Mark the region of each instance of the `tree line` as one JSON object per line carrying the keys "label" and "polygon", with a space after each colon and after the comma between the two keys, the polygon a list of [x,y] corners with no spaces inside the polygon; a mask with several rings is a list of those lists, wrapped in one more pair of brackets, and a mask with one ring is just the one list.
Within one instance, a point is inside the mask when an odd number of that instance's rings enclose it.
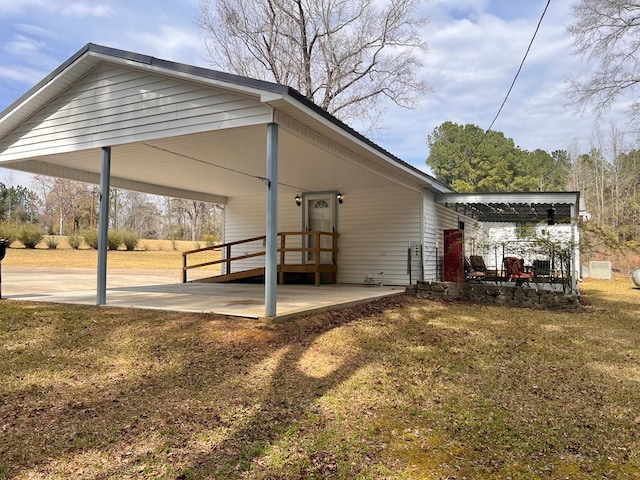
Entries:
{"label": "tree line", "polygon": [[[10,226],[27,225],[37,225],[44,235],[79,235],[97,229],[100,212],[100,190],[98,186],[52,177],[34,176],[30,187],[7,185],[0,181],[0,222]],[[220,205],[182,199],[165,197],[118,189],[111,189],[109,197],[109,226],[113,229],[135,233],[140,238],[196,241],[204,239],[219,241],[221,236],[223,209]]]}
{"label": "tree line", "polygon": [[430,153],[426,161],[439,181],[459,192],[528,192],[579,191],[593,219],[584,227],[596,235],[610,247],[630,246],[636,250],[640,236],[640,149],[628,147],[621,132],[612,124],[607,132],[596,131],[589,152],[579,152],[576,147],[570,149],[547,152],[542,149],[528,151],[516,146],[514,140],[497,131],[490,131],[486,134],[480,127],[471,124],[459,125],[452,122],[444,122],[427,137]]}

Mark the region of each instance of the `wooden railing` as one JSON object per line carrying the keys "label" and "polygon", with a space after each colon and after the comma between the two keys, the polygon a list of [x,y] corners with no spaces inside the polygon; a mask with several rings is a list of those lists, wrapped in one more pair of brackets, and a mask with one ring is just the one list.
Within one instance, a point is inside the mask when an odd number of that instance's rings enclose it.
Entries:
{"label": "wooden railing", "polygon": [[[277,234],[280,239],[278,272],[279,276],[279,283],[284,283],[284,272],[315,273],[315,282],[318,286],[320,282],[320,274],[329,272],[333,274],[332,282],[336,284],[338,257],[338,232],[307,231],[305,232],[282,232]],[[265,250],[233,256],[231,248],[250,243],[260,241],[264,244],[266,237],[265,235],[189,251],[182,252],[182,269],[181,282],[186,284],[188,270],[218,265],[222,267],[219,275],[211,277],[210,281],[229,281],[248,276],[261,269],[264,274],[264,268],[241,270],[234,272],[231,263],[256,257],[265,256]],[[199,254],[208,251],[220,251],[224,258],[189,265],[188,260],[190,255]],[[297,253],[301,254],[300,263],[286,263],[286,253]],[[299,246],[287,246],[287,240],[291,237],[300,237]],[[322,247],[322,238],[331,236],[331,247]],[[331,262],[323,262],[322,253],[331,253]],[[312,243],[315,245],[310,247],[306,246]]]}

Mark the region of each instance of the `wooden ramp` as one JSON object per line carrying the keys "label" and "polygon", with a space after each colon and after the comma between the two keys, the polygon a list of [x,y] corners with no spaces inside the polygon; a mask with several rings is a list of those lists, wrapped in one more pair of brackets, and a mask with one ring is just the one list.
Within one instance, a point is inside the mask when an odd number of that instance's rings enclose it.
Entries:
{"label": "wooden ramp", "polygon": [[[337,244],[338,234],[334,232],[310,231],[306,232],[285,232],[277,234],[280,239],[278,273],[278,282],[284,285],[286,274],[297,274],[301,275],[314,274],[314,285],[320,285],[322,274],[331,274],[331,283],[337,283],[337,257],[338,251]],[[187,272],[192,269],[221,265],[222,273],[193,281],[208,283],[226,283],[251,279],[256,279],[265,275],[265,267],[255,267],[234,271],[232,264],[258,257],[265,257],[263,247],[266,236],[260,236],[234,242],[183,252],[182,283],[188,282]],[[207,252],[220,252],[224,258],[190,264],[188,258],[200,257]],[[287,253],[296,253],[300,253],[300,259],[304,256],[310,257],[312,261],[308,263],[285,263]],[[303,246],[287,247],[287,237],[296,236],[300,237],[298,244]],[[252,243],[260,245],[258,251],[251,253],[246,252]],[[233,248],[245,250],[242,255],[234,256]],[[330,258],[330,263],[321,263],[323,255]],[[321,245],[329,243],[326,238],[330,239],[331,247]]]}
{"label": "wooden ramp", "polygon": [[228,283],[237,281],[257,278],[264,277],[265,271],[265,267],[250,269],[229,274],[221,274],[209,277],[193,280],[189,281],[195,283]]}

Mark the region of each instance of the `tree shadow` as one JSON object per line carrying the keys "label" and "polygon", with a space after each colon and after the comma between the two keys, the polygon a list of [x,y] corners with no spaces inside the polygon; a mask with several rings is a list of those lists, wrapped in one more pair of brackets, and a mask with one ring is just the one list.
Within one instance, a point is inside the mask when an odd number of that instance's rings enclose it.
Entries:
{"label": "tree shadow", "polygon": [[[24,387],[0,392],[0,425],[5,440],[0,440],[0,467],[9,468],[12,476],[34,471],[46,475],[71,475],[80,478],[113,478],[131,475],[160,474],[170,477],[196,478],[211,475],[239,475],[289,428],[308,412],[314,402],[348,378],[366,363],[366,359],[355,354],[329,374],[317,378],[304,373],[299,367],[300,360],[319,336],[367,315],[376,315],[399,302],[386,299],[365,306],[288,321],[264,324],[210,315],[159,314],[131,311],[134,320],[128,320],[121,309],[70,308],[40,304],[32,311],[49,316],[52,323],[58,315],[63,318],[48,339],[36,346],[42,355],[37,362],[13,362],[10,374],[19,379],[52,374],[52,382],[24,382]],[[117,366],[118,351],[107,363],[102,357],[113,349],[114,331],[132,351],[120,352],[128,366],[122,372]],[[250,372],[272,363],[264,385],[252,385]],[[74,468],[85,464],[83,471],[56,470],[55,464],[74,463],[73,457],[80,458]],[[184,448],[199,436],[206,437],[200,448],[188,453]],[[162,330],[163,335],[149,336],[150,329]],[[64,322],[64,315],[75,317],[73,322]],[[94,322],[102,321],[108,324],[97,329]],[[117,367],[110,370],[110,360]]]}

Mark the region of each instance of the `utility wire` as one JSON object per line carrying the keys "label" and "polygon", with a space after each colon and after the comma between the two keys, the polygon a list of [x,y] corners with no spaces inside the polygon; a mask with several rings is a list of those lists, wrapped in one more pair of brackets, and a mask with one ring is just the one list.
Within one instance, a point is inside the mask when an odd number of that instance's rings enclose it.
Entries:
{"label": "utility wire", "polygon": [[552,0],[548,0],[543,12],[539,20],[536,28],[527,49],[523,58],[505,97],[490,125],[481,139],[466,159],[470,159],[475,153],[486,137],[501,113],[501,112],[507,101],[526,60],[539,30],[544,17]]}
{"label": "utility wire", "polygon": [[[147,143],[142,143],[146,146],[174,155],[194,161],[210,166],[211,166],[225,170],[248,177],[257,179],[270,186],[271,182],[268,178],[251,174],[228,167],[206,161],[201,159],[177,152]],[[278,185],[289,187],[295,190],[305,191],[305,189],[279,182]]]}

